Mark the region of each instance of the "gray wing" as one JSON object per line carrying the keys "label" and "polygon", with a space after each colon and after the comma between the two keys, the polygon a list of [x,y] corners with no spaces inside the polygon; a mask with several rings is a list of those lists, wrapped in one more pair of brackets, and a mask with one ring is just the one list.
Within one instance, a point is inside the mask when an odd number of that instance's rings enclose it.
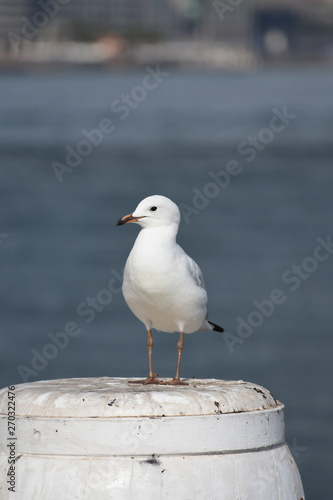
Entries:
{"label": "gray wing", "polygon": [[[205,285],[202,272],[200,268],[196,262],[191,258],[187,256],[189,260],[189,266],[191,274],[199,287],[206,291]],[[205,320],[209,319],[208,318],[208,317],[207,296],[206,294],[206,311]]]}
{"label": "gray wing", "polygon": [[[207,300],[207,296],[203,275],[200,268],[196,262],[190,257],[181,249],[183,256],[186,260],[189,272],[194,282],[203,290],[204,290],[206,297],[206,311],[205,320],[207,320],[208,316]],[[208,330],[211,328],[207,328]]]}
{"label": "gray wing", "polygon": [[191,257],[187,256],[189,267],[190,272],[195,281],[197,285],[205,290],[205,286],[203,276],[200,268],[197,264]]}

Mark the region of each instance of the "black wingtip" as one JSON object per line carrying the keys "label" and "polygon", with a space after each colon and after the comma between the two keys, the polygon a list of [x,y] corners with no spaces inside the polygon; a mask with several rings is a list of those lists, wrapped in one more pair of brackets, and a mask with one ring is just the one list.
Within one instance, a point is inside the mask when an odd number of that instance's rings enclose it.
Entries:
{"label": "black wingtip", "polygon": [[212,326],[214,331],[221,332],[221,333],[224,332],[224,329],[221,327],[215,324],[210,321],[207,322]]}

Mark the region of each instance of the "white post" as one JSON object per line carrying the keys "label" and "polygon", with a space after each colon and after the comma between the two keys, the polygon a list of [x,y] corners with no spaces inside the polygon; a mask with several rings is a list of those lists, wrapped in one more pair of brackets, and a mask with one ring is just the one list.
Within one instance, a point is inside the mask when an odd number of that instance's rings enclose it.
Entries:
{"label": "white post", "polygon": [[[128,379],[114,378],[89,378],[54,380],[23,384],[0,391],[0,498],[4,500],[98,500],[103,499],[126,500],[187,499],[208,500],[299,500],[305,497],[297,467],[284,441],[284,429],[283,404],[276,401],[267,390],[260,386],[242,381],[202,380],[191,379],[188,386],[144,386],[128,384]],[[15,462],[10,463],[11,451]],[[14,485],[15,493],[10,489]]]}

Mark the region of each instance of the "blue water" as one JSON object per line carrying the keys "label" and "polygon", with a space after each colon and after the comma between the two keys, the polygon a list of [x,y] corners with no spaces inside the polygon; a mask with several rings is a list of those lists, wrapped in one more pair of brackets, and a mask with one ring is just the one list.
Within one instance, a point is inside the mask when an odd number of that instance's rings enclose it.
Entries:
{"label": "blue water", "polygon": [[[129,311],[119,291],[119,277],[138,230],[138,226],[115,227],[118,218],[132,211],[144,196],[162,193],[182,205],[183,215],[178,242],[202,266],[209,297],[210,319],[224,327],[230,335],[196,333],[185,337],[181,376],[247,380],[264,386],[286,405],[286,436],[300,470],[308,500],[330,499],[333,432],[332,369],[332,279],[333,257],[323,243],[332,235],[333,127],[332,72],[327,70],[287,70],[232,74],[182,73],[168,68],[169,75],[145,94],[139,88],[147,72],[65,72],[1,74],[0,135],[1,163],[0,202],[1,324],[1,386],[39,379],[98,376],[145,376],[147,372],[146,334],[144,327]],[[161,377],[173,376],[177,362],[176,335],[155,333],[154,367]],[[84,134],[101,125],[114,129],[102,135],[101,144],[92,146],[83,145]],[[88,154],[71,160],[79,164],[69,172],[66,162],[67,146]],[[74,335],[65,337],[69,345],[56,348],[50,338],[65,329]],[[55,176],[54,161],[66,165],[67,171]],[[132,94],[131,105],[118,104],[124,94]],[[254,300],[266,307],[266,317],[259,313]],[[36,359],[46,348],[49,360]],[[272,120],[284,111],[287,118]],[[248,324],[239,330],[242,320]],[[101,136],[95,133],[95,144]],[[128,106],[120,112],[119,105]]]}

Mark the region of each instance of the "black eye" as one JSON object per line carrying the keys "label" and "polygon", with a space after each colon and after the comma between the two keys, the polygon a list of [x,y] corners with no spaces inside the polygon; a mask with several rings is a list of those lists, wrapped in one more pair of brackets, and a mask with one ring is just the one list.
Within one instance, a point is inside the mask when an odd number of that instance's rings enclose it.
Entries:
{"label": "black eye", "polygon": [[157,209],[157,207],[155,206],[153,206],[149,209],[152,211],[156,211]]}

